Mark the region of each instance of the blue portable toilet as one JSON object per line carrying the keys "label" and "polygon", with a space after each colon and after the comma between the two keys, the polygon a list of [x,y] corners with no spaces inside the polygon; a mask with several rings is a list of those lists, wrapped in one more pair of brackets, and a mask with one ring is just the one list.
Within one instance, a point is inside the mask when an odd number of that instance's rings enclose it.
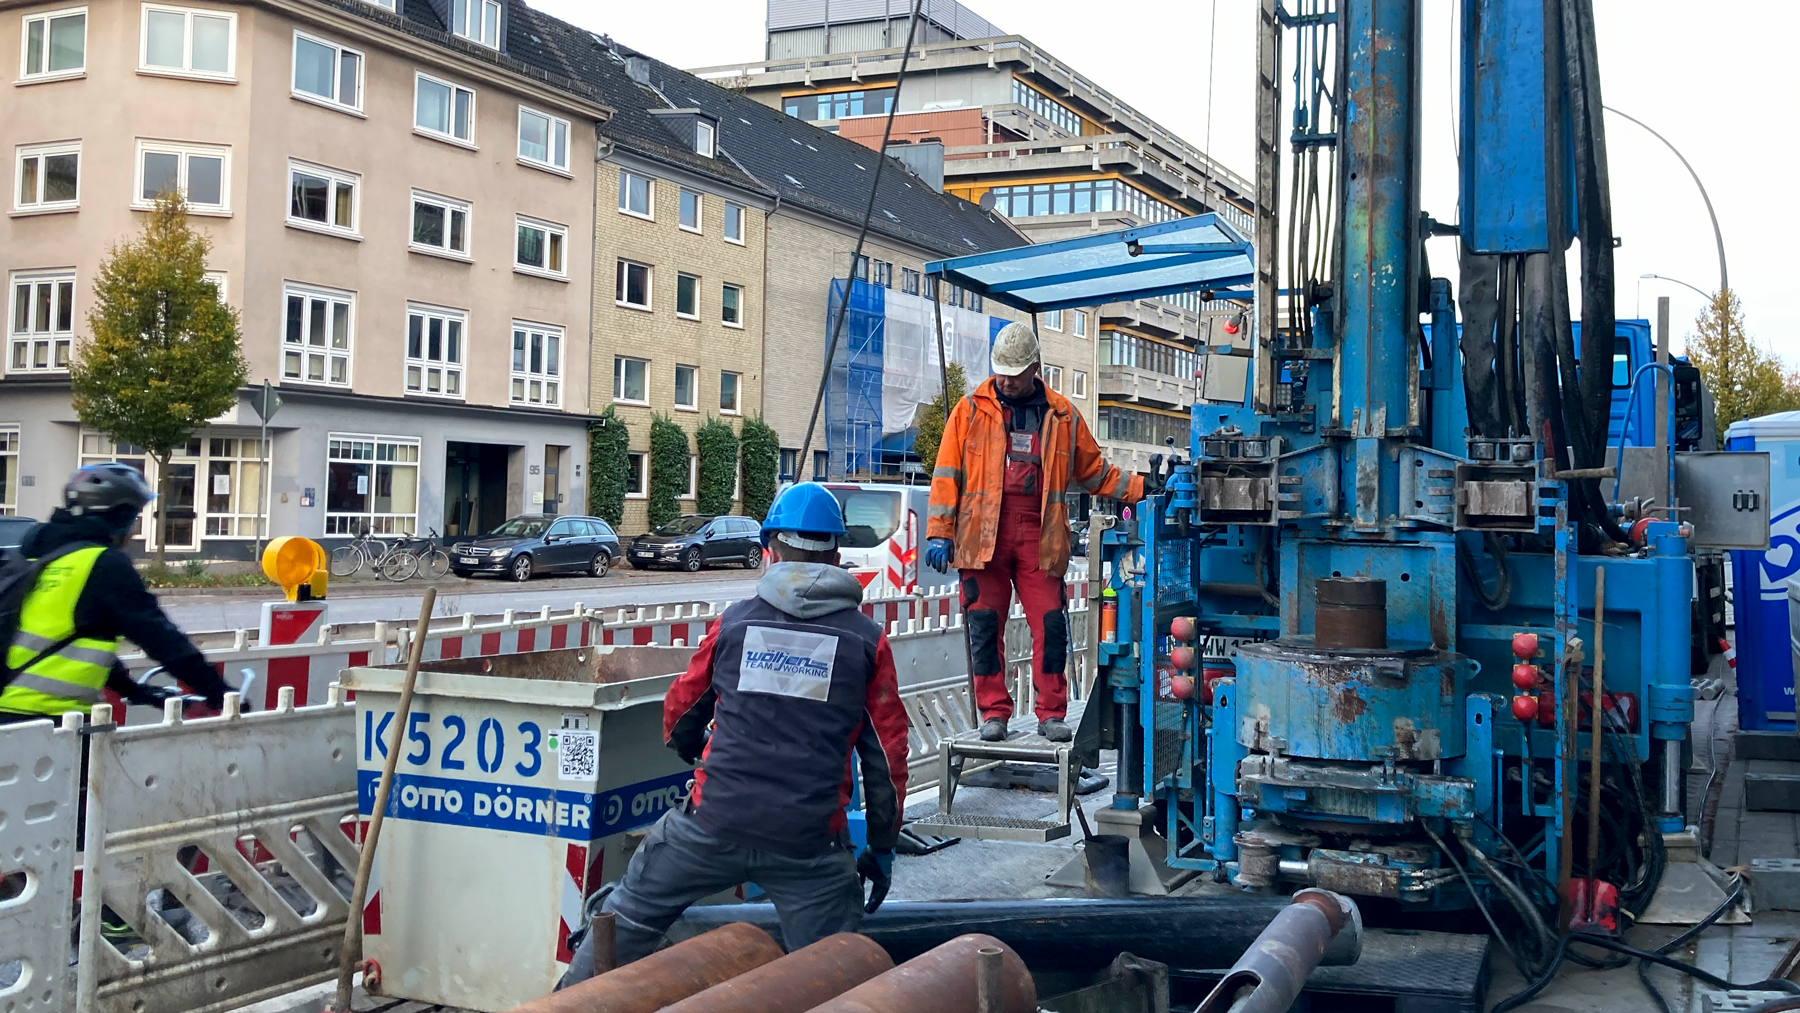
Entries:
{"label": "blue portable toilet", "polygon": [[1770,457],[1770,543],[1767,551],[1735,550],[1730,552],[1734,592],[1739,720],[1743,729],[1793,729],[1795,725],[1795,692],[1788,609],[1788,581],[1800,573],[1800,411],[1789,411],[1737,422],[1726,431],[1727,451],[1765,451]]}

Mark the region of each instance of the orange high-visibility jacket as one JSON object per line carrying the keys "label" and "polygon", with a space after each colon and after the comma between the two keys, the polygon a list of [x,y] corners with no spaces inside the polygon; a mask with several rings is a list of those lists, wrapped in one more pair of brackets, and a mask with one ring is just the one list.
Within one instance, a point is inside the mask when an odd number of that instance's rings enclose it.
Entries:
{"label": "orange high-visibility jacket", "polygon": [[[954,540],[953,566],[959,569],[980,569],[993,557],[998,525],[1008,442],[1003,411],[992,376],[956,405],[945,427],[933,473],[926,537]],[[1048,573],[1065,573],[1070,559],[1070,528],[1065,491],[1074,483],[1091,493],[1133,504],[1144,497],[1142,476],[1126,476],[1116,467],[1106,463],[1084,420],[1063,396],[1046,386],[1044,391],[1048,405],[1039,439],[1043,492],[1039,566]]]}

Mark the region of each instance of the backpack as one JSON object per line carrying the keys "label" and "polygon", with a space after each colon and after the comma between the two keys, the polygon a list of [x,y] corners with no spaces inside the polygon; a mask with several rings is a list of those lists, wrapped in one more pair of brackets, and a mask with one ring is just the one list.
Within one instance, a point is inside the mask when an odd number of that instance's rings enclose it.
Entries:
{"label": "backpack", "polygon": [[18,627],[25,601],[36,585],[39,575],[48,564],[72,552],[99,544],[93,542],[77,541],[63,545],[35,560],[27,559],[20,551],[0,549],[0,690],[4,689],[18,673],[31,667],[43,659],[60,651],[80,635],[73,633],[44,650],[15,670],[5,660]]}

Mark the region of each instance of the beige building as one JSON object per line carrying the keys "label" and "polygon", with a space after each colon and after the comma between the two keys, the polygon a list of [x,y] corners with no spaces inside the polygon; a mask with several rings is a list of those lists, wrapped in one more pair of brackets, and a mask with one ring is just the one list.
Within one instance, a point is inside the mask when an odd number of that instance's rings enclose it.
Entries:
{"label": "beige building", "polygon": [[0,394],[0,511],[46,516],[66,475],[79,464],[145,456],[83,429],[68,402],[67,360],[84,335],[96,272],[110,244],[135,233],[159,190],[180,189],[213,245],[210,263],[222,297],[240,312],[250,383],[277,385],[283,404],[271,423],[268,470],[248,392],[172,461],[169,550],[246,555],[266,502],[269,531],[339,539],[360,531],[469,533],[521,512],[578,512],[584,503],[597,123],[611,115],[595,87],[538,70],[530,12],[523,4],[499,5],[492,20],[450,25],[422,0],[394,13],[378,5],[276,0],[179,4],[94,0],[84,4],[0,2],[0,51],[13,78],[0,128],[9,185],[0,231],[0,271],[7,278],[5,371]]}

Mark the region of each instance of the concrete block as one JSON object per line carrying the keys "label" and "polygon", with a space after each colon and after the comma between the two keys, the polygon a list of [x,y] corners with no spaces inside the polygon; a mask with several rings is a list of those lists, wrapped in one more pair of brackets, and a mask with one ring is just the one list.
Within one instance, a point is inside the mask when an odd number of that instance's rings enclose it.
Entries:
{"label": "concrete block", "polygon": [[1800,910],[1800,858],[1755,858],[1750,862],[1750,884],[1758,909],[1790,911]]}
{"label": "concrete block", "polygon": [[1745,807],[1753,811],[1776,812],[1800,812],[1800,774],[1765,774],[1747,774],[1744,779]]}
{"label": "concrete block", "polygon": [[1740,730],[1735,737],[1735,756],[1745,760],[1769,760],[1793,762],[1800,762],[1800,736],[1792,731],[1766,730]]}
{"label": "concrete block", "polygon": [[1699,992],[1702,999],[1700,1006],[1702,1013],[1742,1013],[1772,1000],[1785,997],[1788,993],[1775,991],[1745,990],[1722,991],[1703,987]]}

